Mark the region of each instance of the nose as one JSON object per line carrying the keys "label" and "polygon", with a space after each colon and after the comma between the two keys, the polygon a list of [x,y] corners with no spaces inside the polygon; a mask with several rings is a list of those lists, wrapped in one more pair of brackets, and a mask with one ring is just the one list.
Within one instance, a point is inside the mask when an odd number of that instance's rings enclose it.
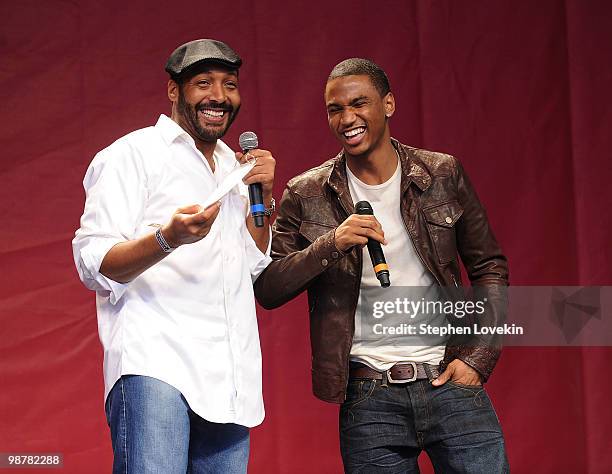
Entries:
{"label": "nose", "polygon": [[226,97],[225,90],[222,83],[214,82],[210,90],[210,100],[215,102],[222,103],[226,102]]}
{"label": "nose", "polygon": [[355,120],[355,116],[354,112],[351,108],[347,107],[348,108],[343,109],[340,116],[340,125],[344,127],[344,126],[348,126],[352,124]]}

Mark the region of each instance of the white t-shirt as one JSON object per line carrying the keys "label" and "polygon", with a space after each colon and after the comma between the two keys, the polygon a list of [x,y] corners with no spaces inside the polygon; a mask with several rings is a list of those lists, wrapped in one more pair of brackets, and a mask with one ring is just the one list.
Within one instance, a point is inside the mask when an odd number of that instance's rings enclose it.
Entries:
{"label": "white t-shirt", "polygon": [[[388,244],[382,246],[386,261],[389,267],[391,287],[418,287],[429,288],[434,286],[435,280],[419,258],[403,222],[400,209],[401,179],[401,166],[398,159],[396,171],[390,179],[379,185],[369,185],[360,181],[346,165],[350,193],[354,203],[364,200],[371,204],[375,216],[382,226]],[[396,363],[406,361],[423,362],[436,365],[443,359],[445,345],[432,346],[409,344],[388,344],[389,340],[384,343],[374,341],[370,338],[362,337],[361,315],[356,314],[356,327],[350,355],[351,360],[364,363],[378,370],[386,370]],[[361,307],[362,293],[366,287],[381,287],[372,267],[367,245],[363,249],[363,266],[358,307]],[[401,341],[407,341],[403,335]]]}
{"label": "white t-shirt", "polygon": [[126,285],[107,278],[99,272],[102,259],[114,244],[154,233],[157,225],[166,224],[178,207],[203,203],[238,163],[232,150],[220,140],[214,152],[215,169],[214,174],[205,157],[198,151],[192,138],[174,121],[162,114],[156,125],[128,134],[97,154],[88,169],[83,182],[86,193],[85,209],[73,243],[74,258],[81,279],[88,288],[96,291],[99,334],[104,350],[105,399],[115,382],[123,375],[132,374],[154,377],[175,387],[183,394],[194,412],[211,422],[234,423],[250,427],[262,422],[264,415],[261,381],[261,356],[252,283],[270,261],[270,256],[259,251],[245,224],[248,200],[246,187],[241,183],[221,199],[221,209],[208,235],[198,242],[181,246]]}

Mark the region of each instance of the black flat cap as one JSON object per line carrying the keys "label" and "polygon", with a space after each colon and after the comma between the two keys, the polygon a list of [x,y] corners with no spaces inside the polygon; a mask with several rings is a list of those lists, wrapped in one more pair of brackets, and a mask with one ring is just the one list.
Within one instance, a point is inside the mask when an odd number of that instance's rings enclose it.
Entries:
{"label": "black flat cap", "polygon": [[178,47],[170,56],[166,64],[165,69],[172,77],[176,77],[182,74],[188,69],[197,64],[205,62],[217,63],[237,70],[241,66],[242,61],[238,54],[226,44],[220,41],[209,39],[199,39],[184,44]]}

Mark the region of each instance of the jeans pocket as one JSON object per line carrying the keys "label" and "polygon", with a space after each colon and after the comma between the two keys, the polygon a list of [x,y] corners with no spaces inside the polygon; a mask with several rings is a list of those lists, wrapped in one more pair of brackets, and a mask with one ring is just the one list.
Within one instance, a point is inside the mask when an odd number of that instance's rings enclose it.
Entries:
{"label": "jeans pocket", "polygon": [[471,385],[463,384],[449,380],[445,383],[447,383],[452,386],[454,386],[458,388],[462,388],[474,390],[480,390],[484,389],[482,384]]}
{"label": "jeans pocket", "polygon": [[345,401],[342,406],[344,408],[351,408],[368,399],[372,394],[376,385],[376,380],[351,380],[348,385]]}
{"label": "jeans pocket", "polygon": [[488,403],[490,407],[488,395],[482,384],[478,385],[468,385],[455,382],[448,380],[445,385],[449,386],[453,396],[459,399],[473,400],[477,407],[484,407]]}

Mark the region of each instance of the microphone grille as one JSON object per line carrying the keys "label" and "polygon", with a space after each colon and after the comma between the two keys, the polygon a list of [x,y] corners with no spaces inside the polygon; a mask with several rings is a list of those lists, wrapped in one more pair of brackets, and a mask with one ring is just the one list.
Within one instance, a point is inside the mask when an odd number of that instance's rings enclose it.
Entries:
{"label": "microphone grille", "polygon": [[258,137],[253,131],[247,131],[242,133],[239,137],[239,147],[243,150],[249,150],[258,148]]}
{"label": "microphone grille", "polygon": [[373,215],[373,210],[369,202],[367,201],[360,201],[355,204],[355,213],[361,215]]}

